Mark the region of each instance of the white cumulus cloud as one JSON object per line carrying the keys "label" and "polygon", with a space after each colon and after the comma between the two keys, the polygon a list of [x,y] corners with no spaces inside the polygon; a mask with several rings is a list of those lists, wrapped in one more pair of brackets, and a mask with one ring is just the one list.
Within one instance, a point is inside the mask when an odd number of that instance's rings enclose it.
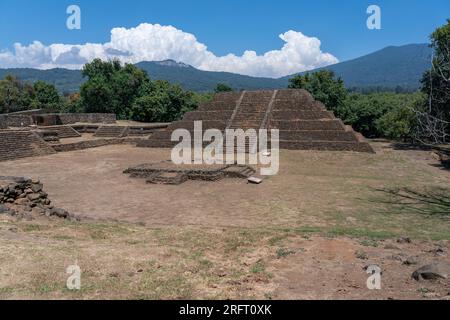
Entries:
{"label": "white cumulus cloud", "polygon": [[285,42],[281,49],[269,51],[261,55],[249,49],[241,56],[230,54],[223,56],[217,56],[207,48],[205,44],[199,42],[193,34],[187,33],[172,26],[144,23],[134,28],[112,28],[110,42],[106,43],[66,44],[52,44],[47,46],[36,40],[26,47],[19,43],[14,44],[14,51],[0,51],[0,68],[17,67],[29,67],[43,69],[48,69],[57,67],[73,69],[79,69],[86,63],[96,58],[107,59],[116,58],[123,62],[134,63],[145,61],[159,61],[169,59],[189,64],[199,69],[209,71],[224,71],[253,76],[270,77],[279,77],[337,63],[338,59],[331,54],[322,52],[320,40],[314,37],[309,37],[297,31],[290,30],[278,36]]}

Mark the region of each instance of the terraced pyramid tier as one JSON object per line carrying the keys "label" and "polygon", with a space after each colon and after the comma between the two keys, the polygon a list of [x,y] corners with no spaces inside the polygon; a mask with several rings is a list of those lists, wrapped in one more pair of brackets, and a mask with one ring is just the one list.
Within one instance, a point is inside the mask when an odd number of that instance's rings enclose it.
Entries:
{"label": "terraced pyramid tier", "polygon": [[94,134],[94,136],[99,137],[118,137],[116,138],[128,136],[129,128],[128,126],[100,126]]}
{"label": "terraced pyramid tier", "polygon": [[[281,149],[346,151],[367,152],[374,153],[372,147],[365,141],[364,137],[335,117],[333,112],[328,111],[322,103],[315,100],[307,91],[299,89],[284,89],[278,90],[248,91],[216,94],[211,102],[201,105],[197,111],[186,113],[182,120],[170,124],[167,129],[154,133],[148,140],[144,140],[137,145],[141,147],[154,147],[169,148],[175,146],[178,142],[171,141],[171,135],[174,130],[182,128],[188,130],[193,137],[195,132],[194,121],[202,121],[202,129],[196,133],[202,135],[206,129],[217,129],[224,133],[226,129],[241,129],[245,130],[252,129],[279,129],[279,145]],[[246,139],[246,152],[257,144],[250,139]]]}
{"label": "terraced pyramid tier", "polygon": [[50,126],[40,127],[40,129],[45,130],[57,131],[58,138],[62,139],[63,138],[68,138],[81,137],[81,134],[74,129],[70,126],[63,125],[60,125],[56,126]]}
{"label": "terraced pyramid tier", "polygon": [[29,130],[4,130],[0,132],[0,161],[14,160],[15,159],[36,156],[48,155],[56,153],[54,149],[48,144],[36,133]]}

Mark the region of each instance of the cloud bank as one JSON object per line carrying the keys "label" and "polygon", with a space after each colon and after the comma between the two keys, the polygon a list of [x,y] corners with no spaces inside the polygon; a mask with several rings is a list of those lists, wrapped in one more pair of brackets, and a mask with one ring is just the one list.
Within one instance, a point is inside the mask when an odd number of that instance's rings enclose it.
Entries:
{"label": "cloud bank", "polygon": [[199,42],[193,34],[187,33],[172,26],[144,23],[134,28],[112,28],[110,42],[101,44],[97,43],[75,44],[52,44],[47,46],[36,40],[26,47],[19,43],[14,44],[14,51],[0,51],[0,68],[21,67],[48,69],[58,67],[72,69],[79,69],[86,63],[96,58],[105,59],[118,59],[123,62],[134,63],[145,61],[160,61],[168,59],[183,62],[199,69],[207,71],[225,71],[252,76],[271,77],[275,78],[337,63],[338,59],[331,54],[322,52],[320,40],[314,37],[309,37],[297,31],[290,30],[278,36],[285,42],[281,49],[269,51],[260,56],[254,51],[248,50],[241,56],[230,54],[223,56],[217,56],[207,48],[205,44]]}

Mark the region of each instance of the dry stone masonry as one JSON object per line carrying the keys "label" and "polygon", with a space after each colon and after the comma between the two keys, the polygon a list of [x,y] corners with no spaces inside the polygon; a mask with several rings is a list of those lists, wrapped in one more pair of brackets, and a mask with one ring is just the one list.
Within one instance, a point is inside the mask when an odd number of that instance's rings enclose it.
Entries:
{"label": "dry stone masonry", "polygon": [[54,149],[48,144],[35,132],[28,130],[5,130],[0,132],[0,161],[12,160],[22,158],[36,156],[48,155],[56,153]]}
{"label": "dry stone masonry", "polygon": [[50,126],[40,127],[40,129],[47,131],[52,131],[56,132],[59,139],[68,138],[81,137],[81,134],[75,130],[70,126],[66,125],[61,125],[63,126]]}
{"label": "dry stone masonry", "polygon": [[66,210],[54,207],[43,188],[43,184],[38,180],[34,180],[29,178],[0,176],[0,214],[5,214],[21,218],[32,219],[38,216],[56,216],[61,218],[77,220],[75,216],[67,212]]}
{"label": "dry stone masonry", "polygon": [[99,137],[116,137],[118,138],[127,136],[129,132],[129,127],[125,126],[100,126],[94,134],[94,136]]}
{"label": "dry stone masonry", "polygon": [[147,183],[158,184],[178,185],[188,180],[216,181],[225,178],[248,178],[256,172],[253,167],[244,165],[201,165],[197,164],[185,165],[178,165],[174,164],[170,161],[164,161],[160,162],[144,164],[129,168],[123,172],[133,178],[141,178],[146,179]]}
{"label": "dry stone masonry", "polygon": [[[213,129],[218,129],[224,132],[226,128],[235,129],[276,129],[280,130],[279,144],[281,149],[314,150],[349,151],[374,153],[373,149],[359,133],[354,132],[350,126],[346,126],[329,111],[325,107],[322,103],[315,101],[307,91],[296,89],[277,90],[249,91],[226,93],[222,93],[215,95],[212,102],[201,105],[197,111],[187,113],[182,120],[170,124],[166,130],[154,133],[148,140],[144,140],[137,145],[141,147],[154,147],[169,148],[175,146],[178,142],[171,142],[171,135],[174,130],[184,128],[194,134],[194,121],[202,121],[202,130]],[[249,141],[246,146],[251,145],[253,141]]]}

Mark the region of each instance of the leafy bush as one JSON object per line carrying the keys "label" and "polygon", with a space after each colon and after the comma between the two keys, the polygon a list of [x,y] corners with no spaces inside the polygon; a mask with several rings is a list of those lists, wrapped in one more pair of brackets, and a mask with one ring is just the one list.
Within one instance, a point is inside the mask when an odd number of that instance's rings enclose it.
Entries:
{"label": "leafy bush", "polygon": [[381,93],[368,94],[370,95],[358,94],[352,94],[346,100],[336,111],[336,115],[342,119],[347,124],[352,125],[355,130],[370,138],[384,137],[395,139],[406,139],[408,136],[414,123],[415,115],[411,108],[423,100],[423,96],[419,93],[409,94]]}
{"label": "leafy bush", "polygon": [[230,86],[226,84],[222,83],[218,83],[214,91],[216,92],[214,93],[225,92],[232,92],[233,90],[234,89]]}
{"label": "leafy bush", "polygon": [[33,85],[21,82],[19,79],[11,75],[7,75],[3,80],[0,80],[0,113],[7,113],[41,108],[46,109],[52,109],[59,110],[61,107],[62,99],[53,85],[46,83],[42,81],[38,81]]}

